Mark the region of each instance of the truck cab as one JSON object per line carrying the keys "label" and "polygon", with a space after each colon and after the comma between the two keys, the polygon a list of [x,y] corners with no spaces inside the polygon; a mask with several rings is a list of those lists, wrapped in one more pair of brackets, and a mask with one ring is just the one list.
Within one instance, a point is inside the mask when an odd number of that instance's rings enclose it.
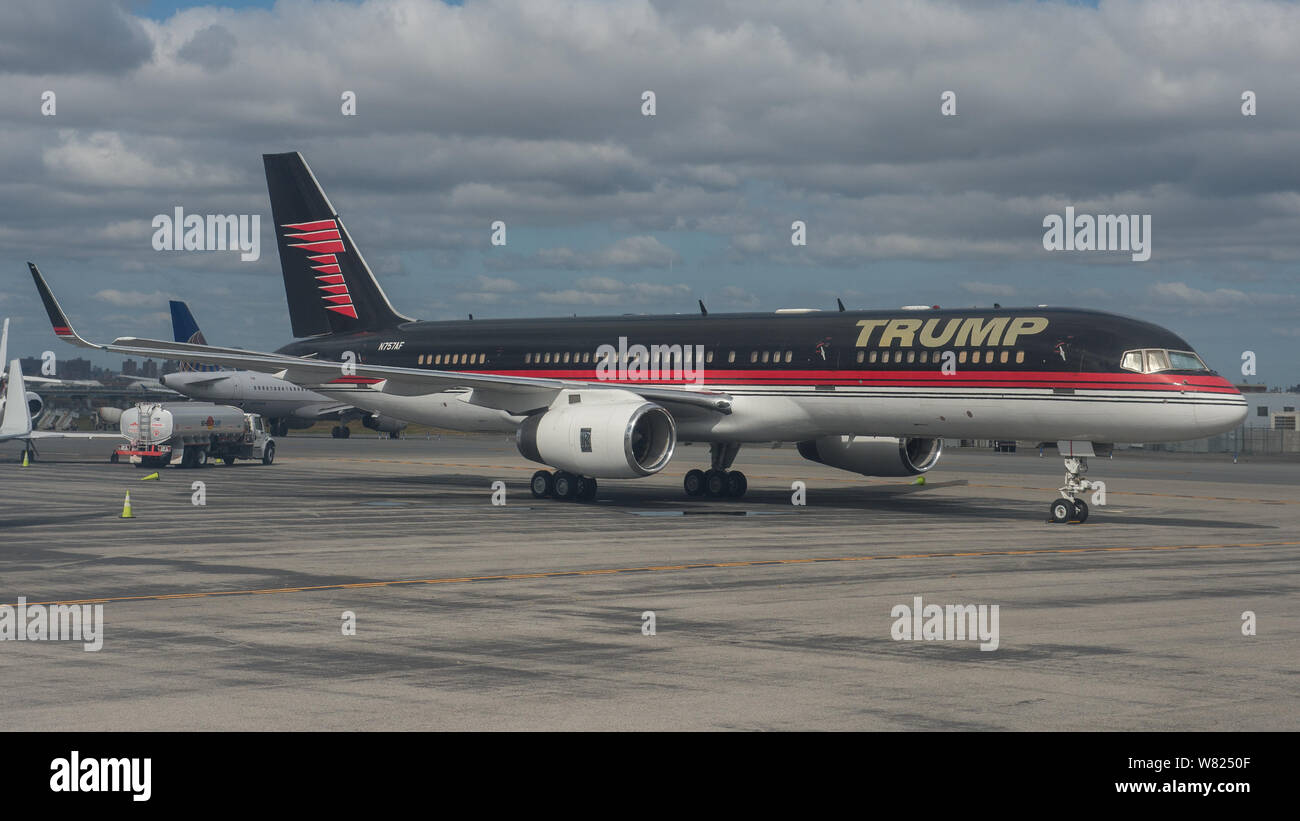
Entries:
{"label": "truck cab", "polygon": [[[275,441],[268,430],[262,415],[254,413],[245,413],[245,430],[244,443],[247,449],[247,454],[245,458],[259,459],[267,466],[273,462],[275,453]],[[227,464],[233,463],[234,459],[227,460]]]}

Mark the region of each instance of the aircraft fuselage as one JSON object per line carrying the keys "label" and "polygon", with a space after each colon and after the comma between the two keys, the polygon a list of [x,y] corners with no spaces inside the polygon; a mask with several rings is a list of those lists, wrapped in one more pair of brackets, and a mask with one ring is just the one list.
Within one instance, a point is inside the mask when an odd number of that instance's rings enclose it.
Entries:
{"label": "aircraft fuselage", "polygon": [[[478,320],[403,323],[388,330],[307,338],[282,347],[279,352],[342,361],[348,353],[367,364],[642,385],[699,387],[732,395],[732,413],[679,412],[678,436],[705,441],[794,441],[835,434],[1151,442],[1194,439],[1227,431],[1244,420],[1246,403],[1232,384],[1191,357],[1170,358],[1169,352],[1195,354],[1183,339],[1158,325],[1096,310],[1028,308],[867,311]],[[355,381],[340,377],[338,390],[321,392],[372,410],[430,424],[446,424],[447,393],[407,397],[357,391]],[[520,419],[500,411],[474,408],[477,429],[512,430]],[[472,391],[458,396],[472,405]]]}

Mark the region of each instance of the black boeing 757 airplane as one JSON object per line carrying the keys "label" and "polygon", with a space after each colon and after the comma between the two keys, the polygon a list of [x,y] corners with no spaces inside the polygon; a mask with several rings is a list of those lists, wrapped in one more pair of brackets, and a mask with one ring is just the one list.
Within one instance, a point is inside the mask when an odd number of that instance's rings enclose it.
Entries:
{"label": "black boeing 757 airplane", "polygon": [[457,429],[515,431],[520,454],[557,471],[537,471],[530,485],[535,496],[593,499],[598,478],[637,478],[655,474],[669,464],[678,440],[711,443],[711,467],[686,472],[684,487],[689,495],[741,496],[748,483],[732,465],[743,443],[794,442],[807,460],[869,476],[901,476],[926,472],[940,460],[943,437],[1056,441],[1066,464],[1066,481],[1050,511],[1051,521],[1084,521],[1087,457],[1108,451],[1113,443],[1175,441],[1205,437],[1232,429],[1246,417],[1246,402],[1231,383],[1209,369],[1186,341],[1158,325],[1105,312],[1043,307],[944,310],[926,307],[879,311],[785,310],[765,313],[676,315],[417,322],[395,311],[306,162],[297,152],[263,156],[294,340],[273,353],[126,337],[107,345],[88,342],[75,333],[34,264],[29,266],[58,336],[74,344],[129,355],[178,359],[265,372],[360,408],[407,421]]}

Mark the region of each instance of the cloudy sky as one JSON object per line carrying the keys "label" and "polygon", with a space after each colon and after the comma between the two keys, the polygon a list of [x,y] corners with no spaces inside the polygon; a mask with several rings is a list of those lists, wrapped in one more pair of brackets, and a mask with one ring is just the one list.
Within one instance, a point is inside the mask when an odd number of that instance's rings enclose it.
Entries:
{"label": "cloudy sky", "polygon": [[[271,350],[291,339],[259,155],[301,149],[399,310],[423,319],[693,311],[698,297],[713,311],[848,306],[1047,304],[1099,308],[1150,319],[1182,334],[1215,368],[1240,379],[1242,351],[1257,353],[1258,383],[1300,383],[1300,6],[1273,2],[807,2],[469,0],[462,5],[420,0],[234,2],[219,7],[171,1],[7,0],[0,13],[0,313],[12,317],[16,352],[79,355],[51,336],[23,263],[37,261],[83,335],[170,335],[166,299],[189,299],[209,341]],[[237,252],[154,251],[151,219],[178,206],[193,214],[262,214],[262,258],[242,263]],[[1151,215],[1151,260],[1135,263],[1127,253],[1045,251],[1043,219],[1071,205],[1080,213]],[[507,223],[507,246],[489,242],[494,220]],[[795,219],[807,224],[807,246],[790,244]],[[341,113],[343,91],[356,94],[356,117]],[[1257,115],[1242,116],[1244,91],[1254,92]],[[955,93],[956,116],[940,112],[945,91]],[[646,90],[655,92],[656,116],[641,113]],[[55,92],[55,115],[41,113],[46,91]]]}

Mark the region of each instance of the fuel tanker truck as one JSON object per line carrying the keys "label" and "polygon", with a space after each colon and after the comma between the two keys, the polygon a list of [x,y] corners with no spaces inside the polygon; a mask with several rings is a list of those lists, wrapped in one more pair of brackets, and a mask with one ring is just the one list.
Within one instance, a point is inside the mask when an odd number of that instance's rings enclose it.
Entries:
{"label": "fuel tanker truck", "polygon": [[274,461],[275,444],[259,415],[245,412],[237,407],[204,403],[142,403],[121,412],[120,430],[130,443],[114,452],[110,460],[115,462],[125,456],[138,467],[155,468],[178,464],[182,467],[200,467],[210,459],[219,459],[230,465],[238,459],[257,459],[267,466]]}

